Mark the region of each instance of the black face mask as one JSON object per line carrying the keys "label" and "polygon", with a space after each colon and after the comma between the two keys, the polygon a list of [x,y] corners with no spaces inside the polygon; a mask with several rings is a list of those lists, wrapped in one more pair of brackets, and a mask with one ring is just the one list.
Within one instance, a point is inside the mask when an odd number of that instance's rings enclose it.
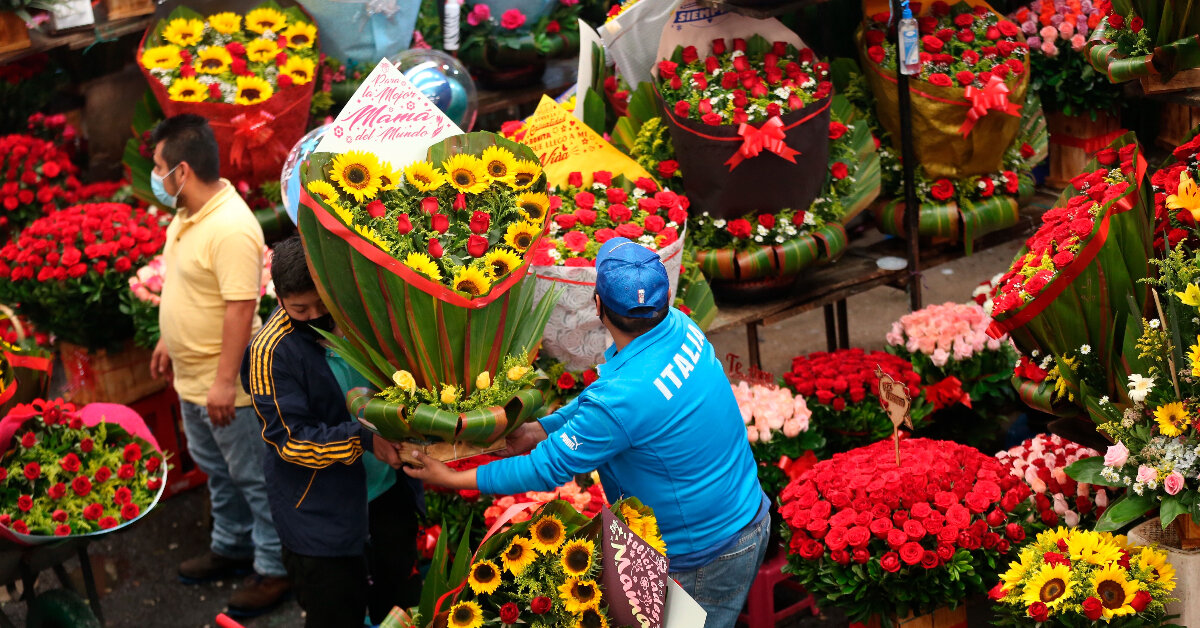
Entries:
{"label": "black face mask", "polygon": [[315,329],[331,333],[336,325],[330,313],[326,314],[306,321],[302,321],[293,319],[292,323],[299,333],[312,340],[318,342],[324,339]]}

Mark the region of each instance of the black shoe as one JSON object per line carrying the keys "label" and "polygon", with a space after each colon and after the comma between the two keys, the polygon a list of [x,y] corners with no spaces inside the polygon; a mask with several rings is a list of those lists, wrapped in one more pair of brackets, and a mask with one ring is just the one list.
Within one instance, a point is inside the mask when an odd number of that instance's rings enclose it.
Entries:
{"label": "black shoe", "polygon": [[185,584],[200,584],[223,578],[240,576],[253,572],[252,559],[235,559],[222,556],[210,550],[203,555],[184,561],[180,566],[178,572],[180,580]]}

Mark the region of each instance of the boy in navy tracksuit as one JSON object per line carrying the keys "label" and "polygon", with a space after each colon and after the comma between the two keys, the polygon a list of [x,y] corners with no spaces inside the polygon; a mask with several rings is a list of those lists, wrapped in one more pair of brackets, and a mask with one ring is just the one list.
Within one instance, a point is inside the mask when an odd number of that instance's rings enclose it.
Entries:
{"label": "boy in navy tracksuit", "polygon": [[[415,560],[416,503],[421,488],[396,480],[394,468],[400,465],[394,446],[365,429],[347,413],[344,390],[351,371],[327,346],[315,329],[336,333],[334,323],[315,289],[298,236],[275,246],[271,275],[281,304],[252,341],[242,362],[241,382],[251,394],[270,453],[264,459],[270,506],[283,546],[283,560],[310,628],[362,626],[369,601],[367,549],[369,538],[368,498],[387,495],[376,502],[387,507],[390,516],[378,517],[372,505],[371,519],[391,519],[387,528],[408,531],[408,544],[413,546],[411,555],[390,556],[383,562],[393,568],[406,560],[409,573]],[[373,452],[378,461],[363,456],[364,452]],[[388,581],[388,573],[374,579]]]}

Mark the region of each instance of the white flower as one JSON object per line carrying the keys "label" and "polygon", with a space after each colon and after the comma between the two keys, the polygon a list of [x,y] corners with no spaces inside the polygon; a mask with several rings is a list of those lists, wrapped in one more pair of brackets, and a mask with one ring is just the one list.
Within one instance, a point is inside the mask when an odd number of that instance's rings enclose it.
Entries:
{"label": "white flower", "polygon": [[1099,405],[1106,405],[1110,403],[1110,399],[1109,396],[1105,395],[1099,401]]}
{"label": "white flower", "polygon": [[782,235],[777,235],[775,238],[775,242],[778,243],[782,243],[786,240],[785,239]]}
{"label": "white flower", "polygon": [[1091,346],[1086,344],[1080,347],[1080,354],[1083,355],[1089,355],[1091,351]]}
{"label": "white flower", "polygon": [[808,80],[801,84],[802,88],[810,89],[816,86],[816,82],[814,78],[809,78]]}
{"label": "white flower", "polygon": [[769,231],[766,227],[760,224],[759,226],[758,224],[757,230],[758,234],[762,235],[766,235]]}
{"label": "white flower", "polygon": [[787,87],[782,87],[775,89],[773,93],[778,97],[785,100],[788,98],[791,92]]}
{"label": "white flower", "polygon": [[735,50],[729,54],[731,58],[736,58],[742,56],[746,54],[744,51],[739,50]]}
{"label": "white flower", "polygon": [[1040,354],[1041,353],[1037,350],[1035,349],[1031,351],[1030,356],[1030,357],[1035,358],[1037,358]]}
{"label": "white flower", "polygon": [[554,259],[561,259],[561,255],[557,249],[548,249],[548,255]]}
{"label": "white flower", "polygon": [[1155,381],[1155,377],[1145,377],[1136,373],[1130,375],[1128,386],[1130,399],[1136,402],[1143,402],[1152,389]]}
{"label": "white flower", "polygon": [[760,243],[763,242],[763,237],[761,236],[756,235],[754,238],[755,241]]}
{"label": "white flower", "polygon": [[714,221],[713,222],[713,226],[717,228],[724,228],[726,225],[726,221],[723,219],[718,219]]}
{"label": "white flower", "polygon": [[812,212],[805,213],[804,224],[809,225],[815,225],[815,218]]}
{"label": "white flower", "polygon": [[1160,327],[1160,323],[1159,319],[1153,319],[1149,321],[1149,325],[1152,329],[1156,329]]}

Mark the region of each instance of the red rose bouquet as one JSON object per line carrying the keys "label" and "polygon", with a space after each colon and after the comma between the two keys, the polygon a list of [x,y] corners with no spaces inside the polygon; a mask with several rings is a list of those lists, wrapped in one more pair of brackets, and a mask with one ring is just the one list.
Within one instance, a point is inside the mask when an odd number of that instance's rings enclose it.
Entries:
{"label": "red rose bouquet", "polygon": [[1085,458],[1101,455],[1098,451],[1076,444],[1057,435],[1040,434],[1014,447],[996,454],[997,459],[1016,477],[1022,478],[1032,491],[1029,500],[1034,509],[1031,515],[1036,522],[1053,527],[1061,523],[1072,528],[1081,526],[1085,529],[1092,528],[1097,518],[1108,505],[1108,495],[1104,487],[1077,482],[1067,475],[1065,467]]}
{"label": "red rose bouquet", "polygon": [[4,207],[0,214],[0,229],[20,229],[35,219],[72,201],[73,191],[81,185],[75,177],[77,170],[68,153],[56,144],[36,137],[15,134],[0,137],[0,203]]}
{"label": "red rose bouquet", "polygon": [[45,396],[49,388],[53,364],[53,357],[49,347],[50,340],[47,334],[36,331],[28,321],[17,315],[8,306],[0,305],[0,417],[19,404],[28,403]]}
{"label": "red rose bouquet", "polygon": [[109,531],[137,520],[157,502],[164,488],[167,469],[163,455],[154,445],[130,433],[119,424],[86,420],[76,412],[75,406],[59,399],[52,402],[37,401],[14,409],[3,421],[9,430],[0,429],[11,440],[0,464],[0,523],[21,543],[39,542],[36,537],[61,537]]}
{"label": "red rose bouquet", "polygon": [[912,418],[915,425],[920,425],[930,410],[923,396],[920,377],[913,369],[911,362],[884,352],[847,349],[831,353],[819,352],[794,358],[791,371],[783,375],[784,382],[805,400],[807,407],[812,413],[810,422],[826,433],[830,450],[841,451],[890,436],[892,425],[878,398],[877,367],[907,387],[912,400]]}
{"label": "red rose bouquet", "polygon": [[986,590],[1016,546],[1025,539],[1025,530],[1018,521],[1020,506],[1030,490],[995,459],[969,447],[944,440],[906,439],[901,442],[899,467],[890,440],[836,455],[817,464],[790,484],[782,494],[781,515],[786,523],[785,536],[789,545],[789,571],[825,605],[840,606],[852,621],[866,622],[871,616],[892,617],[926,613]]}
{"label": "red rose bouquet", "polygon": [[17,303],[18,311],[40,329],[62,340],[94,349],[116,346],[134,335],[131,319],[121,313],[121,295],[128,289],[128,279],[162,249],[170,216],[115,203],[79,205],[56,211],[36,220],[18,234],[14,240],[0,250],[0,302]]}

